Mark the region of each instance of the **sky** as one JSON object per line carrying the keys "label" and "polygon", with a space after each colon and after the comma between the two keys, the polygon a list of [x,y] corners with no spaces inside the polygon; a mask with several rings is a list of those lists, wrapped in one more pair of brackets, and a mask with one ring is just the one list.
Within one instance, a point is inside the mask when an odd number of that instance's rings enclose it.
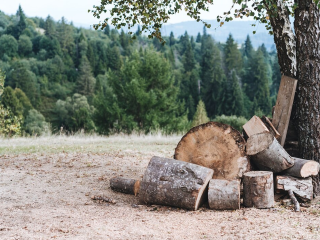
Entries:
{"label": "sky", "polygon": [[[99,22],[99,20],[93,17],[91,13],[88,13],[88,9],[92,9],[93,5],[99,5],[101,1],[99,0],[30,0],[0,0],[0,10],[5,13],[10,15],[15,14],[18,8],[19,4],[21,4],[23,10],[28,17],[36,17],[34,16],[45,18],[49,15],[56,21],[60,19],[64,16],[69,22],[73,21],[74,25],[79,26],[89,26]],[[208,20],[215,19],[217,15],[220,15],[224,12],[229,11],[232,4],[232,0],[215,0],[213,5],[211,5],[209,13],[205,12],[201,15],[202,19]],[[180,13],[180,14],[173,16],[168,23],[170,24],[182,22],[192,20],[184,13]]]}

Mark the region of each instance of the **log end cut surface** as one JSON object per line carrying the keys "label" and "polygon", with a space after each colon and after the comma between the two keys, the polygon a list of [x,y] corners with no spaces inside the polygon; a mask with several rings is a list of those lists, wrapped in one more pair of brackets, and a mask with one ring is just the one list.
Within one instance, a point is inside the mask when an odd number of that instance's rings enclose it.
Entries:
{"label": "log end cut surface", "polygon": [[245,141],[239,132],[228,125],[214,122],[208,122],[210,123],[203,124],[193,128],[181,139],[176,148],[174,158],[183,161],[196,164],[213,169],[214,171],[213,179],[226,179],[230,180],[242,178],[243,173],[247,172],[250,168],[249,162],[245,152]]}
{"label": "log end cut surface", "polygon": [[320,166],[318,162],[314,161],[309,161],[305,164],[304,165],[301,170],[301,176],[303,177],[316,176],[319,172],[319,168]]}
{"label": "log end cut surface", "polygon": [[274,139],[273,135],[270,133],[260,133],[258,134],[257,134],[250,136],[248,140],[247,139],[246,151],[248,155],[255,155],[260,152],[261,152],[269,147],[272,143]]}

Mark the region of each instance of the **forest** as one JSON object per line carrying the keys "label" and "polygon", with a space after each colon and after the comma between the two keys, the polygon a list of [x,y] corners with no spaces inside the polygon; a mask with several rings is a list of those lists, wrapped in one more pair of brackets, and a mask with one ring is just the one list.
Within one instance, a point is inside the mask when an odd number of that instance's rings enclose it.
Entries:
{"label": "forest", "polygon": [[268,50],[263,44],[254,50],[248,35],[244,43],[238,44],[233,38],[231,33],[225,42],[217,42],[206,32],[206,28],[200,29],[197,36],[189,36],[187,31],[181,36],[175,36],[172,31],[169,36],[164,37],[166,44],[161,44],[157,38],[151,39],[141,33],[139,27],[133,37],[120,29],[111,29],[108,25],[103,31],[90,29],[78,28],[64,18],[56,22],[49,15],[46,19],[35,17],[26,17],[21,6],[15,15],[9,16],[0,11],[0,80],[4,85],[0,92],[1,97],[0,114],[0,135],[8,136],[25,135],[39,135],[50,132],[74,133],[80,131],[107,135],[115,133],[148,133],[154,131],[160,131],[167,134],[183,132],[205,120],[213,120],[228,123],[238,128],[254,115],[271,115],[271,109],[275,102],[281,76],[276,52]]}

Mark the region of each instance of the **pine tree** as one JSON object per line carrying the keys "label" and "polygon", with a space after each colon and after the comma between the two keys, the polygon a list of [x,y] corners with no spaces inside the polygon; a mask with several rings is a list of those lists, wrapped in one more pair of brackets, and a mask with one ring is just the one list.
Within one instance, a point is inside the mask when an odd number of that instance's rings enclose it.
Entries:
{"label": "pine tree", "polygon": [[93,76],[91,69],[90,64],[87,58],[86,57],[82,57],[81,62],[79,68],[79,76],[77,80],[77,87],[78,93],[83,94],[81,95],[89,96],[93,94],[94,92],[96,80]]}
{"label": "pine tree", "polygon": [[172,47],[175,43],[175,39],[174,34],[171,30],[169,40],[169,46]]}
{"label": "pine tree", "polygon": [[197,43],[201,43],[201,37],[202,39],[200,32],[199,32],[197,36],[196,41]]}
{"label": "pine tree", "polygon": [[231,34],[229,34],[229,36],[226,42],[224,49],[225,61],[226,67],[228,72],[231,72],[232,70],[236,70],[237,73],[239,73],[242,67],[242,60],[240,52],[238,49],[237,43],[234,40]]}
{"label": "pine tree", "polygon": [[15,28],[15,35],[13,35],[17,38],[15,39],[19,39],[19,38],[22,33],[26,28],[27,26],[26,21],[26,17],[22,9],[21,5],[19,5],[19,8],[16,15],[17,15],[18,18],[18,22]]}
{"label": "pine tree", "polygon": [[202,82],[201,87],[201,94],[207,109],[208,114],[210,118],[214,118],[216,115],[220,115],[222,112],[222,105],[224,97],[224,93],[223,89],[225,80],[225,75],[221,66],[221,61],[220,52],[218,48],[214,43],[210,35],[202,38],[202,45],[201,47],[204,51],[202,55],[200,77]]}
{"label": "pine tree", "polygon": [[224,87],[225,95],[224,103],[223,108],[223,114],[227,115],[228,116],[234,115],[239,116],[244,116],[244,103],[242,91],[239,84],[239,80],[234,70],[228,77],[226,82],[226,86]]}
{"label": "pine tree", "polygon": [[244,44],[243,52],[243,56],[247,58],[247,59],[251,58],[254,50],[252,45],[251,40],[249,36],[248,34]]}
{"label": "pine tree", "polygon": [[192,123],[192,127],[193,127],[206,123],[210,121],[207,115],[204,102],[201,100],[200,100],[197,106],[197,109],[195,114],[194,115]]}
{"label": "pine tree", "polygon": [[278,58],[276,57],[275,56],[272,66],[272,82],[271,91],[271,96],[274,96],[276,98],[277,96],[280,84],[281,76],[280,67],[278,62]]}

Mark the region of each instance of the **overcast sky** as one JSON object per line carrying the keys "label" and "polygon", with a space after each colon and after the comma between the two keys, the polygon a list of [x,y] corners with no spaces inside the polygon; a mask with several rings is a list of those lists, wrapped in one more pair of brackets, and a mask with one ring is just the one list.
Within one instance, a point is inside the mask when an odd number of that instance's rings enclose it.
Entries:
{"label": "overcast sky", "polygon": [[[88,13],[88,9],[92,9],[92,5],[99,5],[101,1],[99,0],[0,0],[0,10],[7,14],[15,14],[20,3],[25,13],[29,17],[34,17],[36,16],[44,18],[48,16],[48,15],[52,16],[55,20],[59,20],[63,15],[69,22],[73,21],[75,25],[79,25],[79,24],[88,26],[98,22],[98,20],[93,17],[91,13]],[[215,19],[217,15],[229,10],[232,4],[232,0],[215,0],[214,5],[210,6],[210,12],[208,13],[206,12],[201,15],[203,19],[209,20],[210,19]],[[180,15],[173,16],[169,22],[170,23],[175,23],[192,20],[185,14],[178,14]]]}

